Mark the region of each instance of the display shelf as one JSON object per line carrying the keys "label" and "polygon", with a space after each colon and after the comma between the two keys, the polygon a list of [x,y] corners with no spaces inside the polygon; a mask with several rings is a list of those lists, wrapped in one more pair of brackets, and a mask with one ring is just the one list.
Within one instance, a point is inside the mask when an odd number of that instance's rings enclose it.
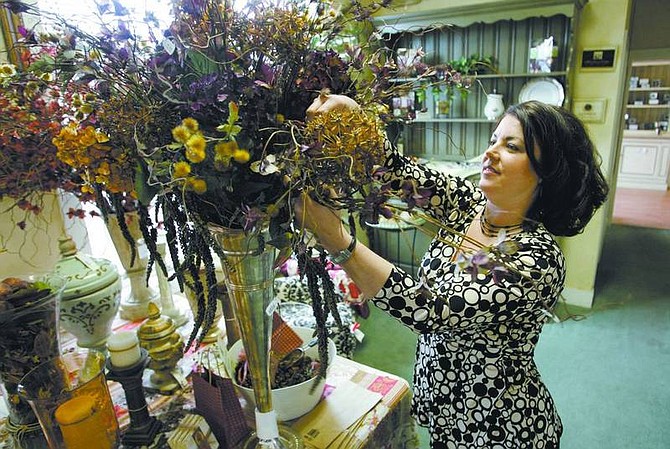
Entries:
{"label": "display shelf", "polygon": [[[480,74],[476,73],[467,75],[472,77],[474,79],[481,80],[494,79],[517,78],[533,78],[556,77],[563,77],[567,75],[568,71],[551,71],[553,72],[515,73],[490,73]],[[400,78],[393,78],[389,81],[392,83],[408,83],[413,84],[421,80],[419,77],[404,77]],[[661,89],[670,90],[670,88],[659,88]],[[428,78],[425,78],[427,82],[431,82]],[[653,91],[654,89],[647,89]]]}
{"label": "display shelf", "polygon": [[482,80],[489,79],[519,78],[534,78],[557,77],[562,77],[567,75],[567,71],[554,71],[552,72],[523,73],[510,73],[490,74],[486,74],[476,75],[476,79]]}
{"label": "display shelf", "polygon": [[[541,14],[534,15],[532,7],[521,17],[508,17],[512,20],[487,20],[461,25],[457,24],[446,29],[430,27],[420,30],[387,29],[388,47],[396,50],[421,48],[425,54],[424,62],[430,66],[442,64],[473,55],[492,58],[495,63],[495,71],[485,70],[480,74],[472,74],[473,81],[467,97],[463,98],[456,92],[451,99],[448,116],[438,110],[446,98],[444,86],[437,95],[432,91],[431,78],[423,78],[407,74],[392,80],[401,88],[407,87],[400,97],[409,96],[412,104],[412,93],[421,83],[426,90],[424,107],[428,114],[409,120],[399,120],[391,140],[403,148],[408,155],[458,161],[466,160],[479,154],[486,149],[496,121],[486,118],[484,110],[490,93],[501,94],[504,107],[518,102],[520,94],[527,83],[544,78],[553,78],[561,84],[564,94],[563,107],[569,108],[571,100],[570,81],[574,67],[575,20],[579,17],[581,3],[561,0],[569,13]],[[551,63],[551,72],[531,72],[531,48],[551,36],[558,51]],[[408,114],[400,113],[399,117],[412,116],[411,106]],[[450,20],[455,16],[449,15]]]}
{"label": "display shelf", "polygon": [[[664,130],[668,130],[668,117],[670,113],[670,60],[655,60],[651,61],[636,61],[632,63],[631,76],[626,103],[626,130],[636,126],[640,129],[660,128]],[[652,98],[658,100],[660,104],[648,104]]]}
{"label": "display shelf", "polygon": [[645,92],[664,91],[670,91],[670,87],[649,87],[641,88],[643,87],[638,87],[636,88],[631,88],[630,87],[629,92]]}

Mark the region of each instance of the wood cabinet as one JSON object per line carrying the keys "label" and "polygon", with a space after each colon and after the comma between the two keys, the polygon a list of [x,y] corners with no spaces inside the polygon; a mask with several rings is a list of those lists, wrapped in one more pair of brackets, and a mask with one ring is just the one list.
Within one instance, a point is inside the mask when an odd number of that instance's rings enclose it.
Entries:
{"label": "wood cabinet", "polygon": [[620,156],[618,186],[626,188],[661,190],[667,190],[670,165],[670,134],[668,130],[668,117],[670,113],[670,60],[656,60],[654,61],[637,61],[632,63],[630,83],[626,103],[625,125]]}

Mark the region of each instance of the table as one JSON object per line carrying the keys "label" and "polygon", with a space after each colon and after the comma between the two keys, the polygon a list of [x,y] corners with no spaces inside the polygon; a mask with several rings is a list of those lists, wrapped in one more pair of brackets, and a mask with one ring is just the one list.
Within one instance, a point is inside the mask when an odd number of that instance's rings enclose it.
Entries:
{"label": "table", "polygon": [[[418,441],[413,422],[409,414],[411,395],[408,383],[403,379],[347,359],[337,355],[326,379],[328,387],[335,388],[344,381],[352,380],[359,385],[381,392],[384,396],[376,406],[338,436],[328,449],[418,449]],[[173,396],[147,395],[150,413],[164,423],[167,429],[172,430],[187,413],[196,413],[192,387],[190,383],[181,393]],[[128,415],[115,396],[120,426],[124,429],[128,424]],[[167,448],[168,433],[162,433],[148,449]],[[309,444],[305,444],[305,449],[321,449]],[[290,426],[295,426],[296,421],[286,422]],[[111,385],[113,393],[115,387]]]}
{"label": "table", "polygon": [[[350,380],[362,387],[382,393],[382,399],[368,412],[338,436],[328,449],[413,449],[418,448],[418,441],[410,411],[411,392],[407,381],[399,377],[353,361],[338,355],[331,366],[326,380],[327,392],[338,388],[344,381]],[[170,396],[150,393],[145,393],[150,414],[157,417],[164,425],[165,431],[158,435],[155,442],[147,449],[168,448],[167,439],[170,431],[176,428],[183,417],[188,413],[195,413],[195,404],[192,385],[189,378],[181,392]],[[129,426],[129,418],[123,390],[119,383],[108,381],[119,424],[122,430]],[[184,356],[179,365],[183,373],[189,373],[198,362],[201,352],[195,352]],[[137,329],[142,322],[128,322],[117,318],[113,326],[115,331]],[[7,448],[3,416],[0,420],[0,449]],[[73,347],[75,343],[71,334],[62,334],[63,348]],[[186,326],[180,329],[180,333],[187,334],[190,329]],[[320,449],[306,443],[306,449]],[[296,423],[288,422],[288,426]]]}

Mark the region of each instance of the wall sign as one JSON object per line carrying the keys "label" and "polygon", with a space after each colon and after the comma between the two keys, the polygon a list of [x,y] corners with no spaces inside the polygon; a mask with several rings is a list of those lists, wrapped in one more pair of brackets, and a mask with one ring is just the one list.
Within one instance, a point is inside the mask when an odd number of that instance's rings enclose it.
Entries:
{"label": "wall sign", "polygon": [[601,69],[610,70],[614,68],[616,55],[616,48],[607,48],[603,49],[583,49],[581,57],[581,69]]}

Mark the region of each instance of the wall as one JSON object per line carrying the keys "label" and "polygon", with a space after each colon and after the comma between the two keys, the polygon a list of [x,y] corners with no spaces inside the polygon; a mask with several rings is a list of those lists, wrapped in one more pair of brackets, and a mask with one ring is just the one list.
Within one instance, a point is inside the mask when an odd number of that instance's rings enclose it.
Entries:
{"label": "wall", "polygon": [[668,26],[668,20],[670,20],[670,3],[666,0],[635,0],[631,29],[631,52],[654,50],[663,49],[667,50],[670,45],[667,32]]}
{"label": "wall", "polygon": [[[617,56],[614,69],[609,71],[575,70],[571,86],[573,99],[601,99],[606,101],[605,120],[601,123],[587,123],[590,134],[602,157],[602,167],[613,188],[615,182],[616,164],[621,140],[623,95],[627,81],[629,22],[633,0],[591,0],[584,6],[577,32],[576,60],[579,64],[579,55],[584,48],[616,48]],[[581,236],[559,240],[566,257],[568,272],[564,297],[570,303],[590,307],[593,302],[595,278],[605,232],[611,216],[611,200],[608,205],[599,211]],[[511,8],[515,10],[530,7],[540,15],[564,2],[549,0],[537,0],[533,2],[522,0],[477,0],[424,0],[417,5],[401,8],[402,15],[420,12],[426,18],[434,11],[439,16],[439,10],[446,7],[468,12],[468,8],[500,5],[494,12],[480,15],[479,20],[488,21],[498,18],[505,11]],[[388,11],[389,17],[399,20],[403,16],[397,11]],[[657,0],[662,3],[667,0]]]}
{"label": "wall", "polygon": [[[573,95],[574,99],[587,98],[605,99],[607,103],[604,123],[588,123],[588,129],[603,159],[603,169],[607,176],[612,188],[610,201],[614,194],[617,162],[621,141],[623,96],[626,89],[628,68],[628,53],[629,21],[632,5],[631,0],[592,0],[584,6],[579,29],[577,50],[588,48],[616,47],[618,54],[614,71],[593,71],[577,68],[574,78]],[[586,306],[592,306],[594,283],[605,231],[611,216],[611,200],[609,205],[598,212],[583,234],[570,239],[563,239],[561,243],[566,255],[568,267],[568,276],[564,295],[569,302]]]}

